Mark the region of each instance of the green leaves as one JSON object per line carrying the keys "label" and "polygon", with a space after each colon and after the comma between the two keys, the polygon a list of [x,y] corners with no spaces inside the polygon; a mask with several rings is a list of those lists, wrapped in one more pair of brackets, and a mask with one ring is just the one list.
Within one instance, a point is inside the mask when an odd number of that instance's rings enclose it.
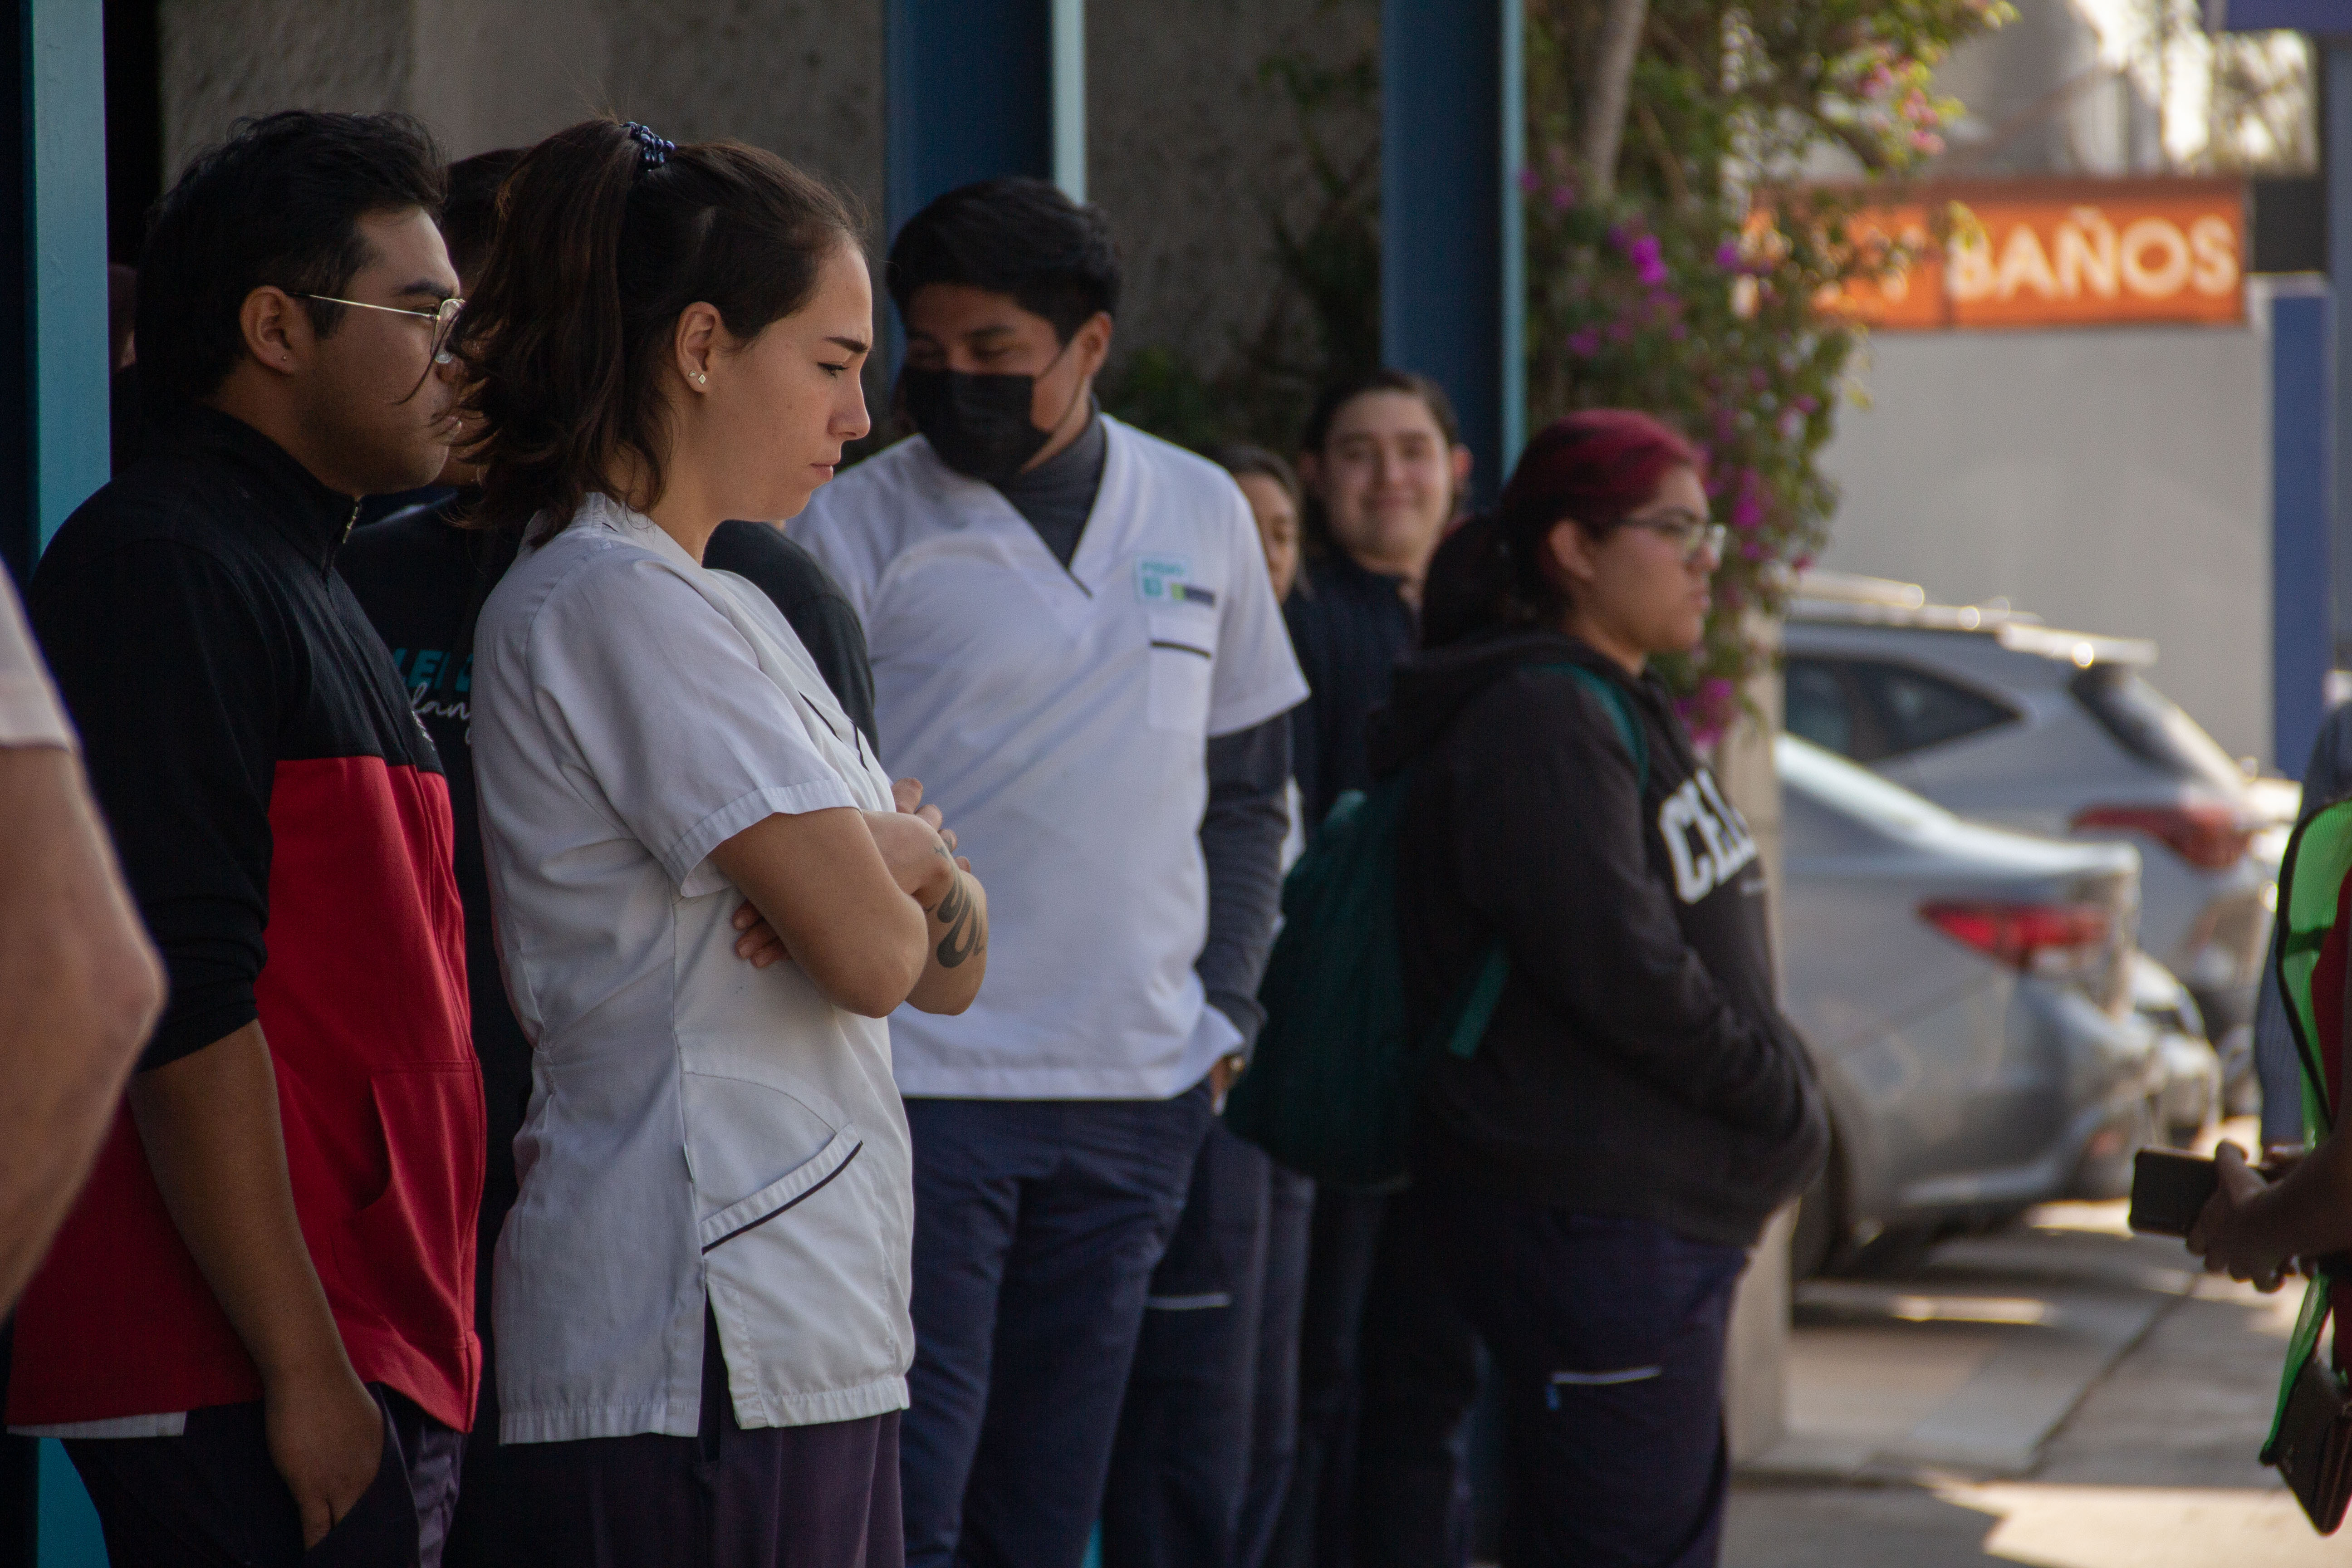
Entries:
{"label": "green leaves", "polygon": [[1593,203],[1580,189],[1570,152],[1602,0],[1528,0],[1530,169],[1527,181],[1530,425],[1586,406],[1634,406],[1672,419],[1706,448],[1715,515],[1732,529],[1705,646],[1672,672],[1696,730],[1717,731],[1736,713],[1738,689],[1764,661],[1748,612],[1778,610],[1790,579],[1823,545],[1837,496],[1815,462],[1829,436],[1861,329],[1820,309],[1819,301],[1842,280],[1884,269],[1890,258],[1849,243],[1844,222],[1861,191],[1801,186],[1798,177],[1837,168],[1863,183],[1908,169],[1940,146],[1936,135],[1958,108],[1928,93],[1931,68],[1955,43],[2007,19],[2002,0],[1652,0],[1613,198]]}

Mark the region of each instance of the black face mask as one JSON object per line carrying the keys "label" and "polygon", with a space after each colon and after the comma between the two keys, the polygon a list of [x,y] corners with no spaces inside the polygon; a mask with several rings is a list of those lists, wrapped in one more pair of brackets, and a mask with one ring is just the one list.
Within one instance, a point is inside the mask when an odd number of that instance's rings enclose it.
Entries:
{"label": "black face mask", "polygon": [[[1037,428],[1031,416],[1036,377],[1029,374],[976,374],[909,367],[901,369],[898,390],[908,415],[948,468],[996,486],[1014,478],[1052,437],[1052,430]],[[1066,342],[1046,368],[1050,372],[1070,347]]]}
{"label": "black face mask", "polygon": [[1031,417],[1035,378],[1026,374],[973,374],[908,366],[900,371],[899,392],[909,417],[949,468],[993,485],[1012,479],[1051,439],[1051,432],[1037,427]]}

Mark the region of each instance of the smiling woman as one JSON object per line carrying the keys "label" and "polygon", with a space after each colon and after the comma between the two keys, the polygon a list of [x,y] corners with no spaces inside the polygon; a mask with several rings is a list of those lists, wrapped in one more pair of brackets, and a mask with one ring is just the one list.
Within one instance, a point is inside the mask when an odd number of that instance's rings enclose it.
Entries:
{"label": "smiling woman", "polygon": [[[987,969],[987,899],[910,782],[895,790],[783,616],[744,580],[701,564],[710,535],[730,518],[779,522],[797,513],[868,425],[857,374],[868,351],[873,300],[852,216],[832,192],[772,154],[729,142],[676,146],[642,127],[592,121],[528,153],[504,184],[504,220],[458,336],[481,426],[482,519],[530,532],[478,622],[472,730],[492,903],[514,1012],[534,1047],[532,1099],[515,1147],[521,1188],[498,1242],[495,1314],[507,1486],[489,1528],[503,1563],[666,1562],[686,1539],[726,1542],[714,1563],[895,1562],[898,1414],[907,1402],[910,1154],[885,1018],[897,1006],[961,1012]],[[748,897],[787,957],[747,965],[738,957],[737,908]]]}

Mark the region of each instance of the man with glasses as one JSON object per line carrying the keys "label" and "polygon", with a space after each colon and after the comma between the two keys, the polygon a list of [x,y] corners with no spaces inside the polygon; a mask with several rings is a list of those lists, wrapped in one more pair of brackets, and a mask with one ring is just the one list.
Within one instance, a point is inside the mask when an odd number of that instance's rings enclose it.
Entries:
{"label": "man with glasses", "polygon": [[149,433],[143,457],[68,519],[35,574],[27,600],[141,912],[165,963],[171,998],[88,1187],[20,1305],[7,1416],[13,1430],[62,1437],[97,1506],[115,1563],[292,1564],[331,1533],[336,1562],[437,1564],[480,1365],[473,1319],[474,1207],[482,1180],[483,1099],[467,1035],[463,923],[452,875],[450,805],[439,762],[392,664],[333,564],[361,498],[431,480],[456,433],[455,277],[433,216],[442,198],[440,161],[423,128],[402,117],[290,112],[245,123],[193,165],[159,205],[142,259],[136,340]]}

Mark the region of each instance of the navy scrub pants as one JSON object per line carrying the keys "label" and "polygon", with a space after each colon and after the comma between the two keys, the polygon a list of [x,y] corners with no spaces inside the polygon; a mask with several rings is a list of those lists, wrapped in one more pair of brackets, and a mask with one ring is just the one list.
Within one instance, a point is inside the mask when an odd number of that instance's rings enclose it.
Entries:
{"label": "navy scrub pants", "polygon": [[1206,1083],[1165,1101],[1052,1101],[908,1099],[914,1159],[915,1230],[911,1309],[918,1339],[901,1445],[907,1563],[918,1568],[1080,1568],[1100,1510],[1114,1436],[1151,1275],[1172,1236],[1211,1111]]}
{"label": "navy scrub pants", "polygon": [[1721,1415],[1725,1342],[1733,1291],[1748,1258],[1744,1248],[1693,1241],[1651,1221],[1570,1213],[1444,1182],[1418,1185],[1405,1200],[1458,1300],[1497,1362],[1505,1393],[1504,1568],[1712,1568],[1718,1558],[1729,1463]]}
{"label": "navy scrub pants", "polygon": [[1303,1301],[1311,1182],[1279,1167],[1262,1151],[1234,1134],[1213,1122],[1199,1151],[1176,1236],[1151,1278],[1141,1333],[1126,1392],[1102,1513],[1104,1568],[1260,1568],[1287,1482],[1296,1442],[1297,1332]]}

